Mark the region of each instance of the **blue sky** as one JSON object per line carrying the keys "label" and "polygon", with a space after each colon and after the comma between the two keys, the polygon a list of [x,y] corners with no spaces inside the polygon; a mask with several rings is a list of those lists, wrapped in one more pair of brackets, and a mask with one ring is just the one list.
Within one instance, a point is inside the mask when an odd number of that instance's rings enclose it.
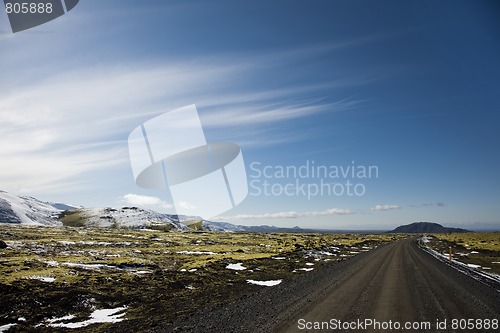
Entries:
{"label": "blue sky", "polygon": [[[420,220],[474,229],[500,228],[500,153],[500,80],[500,5],[495,1],[163,1],[83,0],[69,13],[51,22],[13,35],[4,12],[0,14],[0,189],[53,201],[62,201],[91,207],[135,205],[173,213],[171,198],[167,192],[142,189],[135,185],[128,157],[127,140],[129,133],[141,123],[166,111],[196,103],[208,141],[229,141],[241,145],[250,181],[253,161],[262,166],[299,166],[310,163],[327,166],[378,166],[377,178],[350,180],[365,186],[363,195],[318,195],[308,198],[301,195],[249,195],[241,205],[223,214],[223,219],[235,223],[339,229],[386,229]],[[296,178],[268,179],[278,187],[295,182]],[[317,183],[319,179],[302,179],[306,184]]]}

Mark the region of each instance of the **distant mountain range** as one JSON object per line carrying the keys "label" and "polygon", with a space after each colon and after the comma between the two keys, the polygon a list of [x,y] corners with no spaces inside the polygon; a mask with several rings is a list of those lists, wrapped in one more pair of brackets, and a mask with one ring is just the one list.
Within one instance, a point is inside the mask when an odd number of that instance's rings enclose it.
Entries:
{"label": "distant mountain range", "polygon": [[406,225],[402,225],[389,232],[394,233],[451,233],[455,233],[470,232],[464,229],[458,228],[445,227],[441,225],[436,223],[426,222],[417,222]]}
{"label": "distant mountain range", "polygon": [[321,230],[307,229],[301,228],[297,226],[290,228],[286,228],[266,225],[252,226],[237,225],[225,222],[204,221],[203,223],[205,230],[216,231],[227,231],[250,232],[289,232],[294,233],[317,232],[321,232]]}
{"label": "distant mountain range", "polygon": [[154,211],[137,207],[107,208],[85,208],[78,206],[59,203],[44,202],[32,197],[14,195],[0,190],[0,223],[7,223],[31,225],[60,226],[89,227],[150,229],[161,230],[193,230],[223,232],[312,232],[313,230],[296,227],[290,228],[282,228],[271,226],[247,226],[237,225],[225,222],[213,222],[205,220],[202,217],[159,213]]}
{"label": "distant mountain range", "polygon": [[[14,195],[0,190],[0,223],[7,223],[33,225],[59,226],[119,228],[150,229],[161,230],[194,230],[220,232],[331,232],[334,230],[324,230],[304,229],[299,227],[285,228],[265,225],[255,226],[246,226],[223,222],[208,221],[198,216],[191,216],[159,213],[154,211],[137,207],[107,208],[89,208],[61,203],[44,202],[32,197]],[[389,232],[400,233],[435,233],[468,232],[464,229],[444,227],[440,224],[427,222],[417,222],[400,226]],[[334,231],[342,233],[346,231]]]}

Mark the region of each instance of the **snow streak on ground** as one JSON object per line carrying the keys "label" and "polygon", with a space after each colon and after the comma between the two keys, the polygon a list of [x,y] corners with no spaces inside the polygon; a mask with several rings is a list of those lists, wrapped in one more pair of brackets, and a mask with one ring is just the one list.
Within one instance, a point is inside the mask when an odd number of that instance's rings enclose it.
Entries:
{"label": "snow streak on ground", "polygon": [[281,280],[276,280],[262,281],[252,280],[248,280],[246,281],[250,284],[253,284],[263,286],[274,286],[279,284],[283,281]]}
{"label": "snow streak on ground", "polygon": [[229,264],[225,267],[228,269],[235,270],[244,270],[247,268],[243,266],[242,267],[242,263],[238,263],[234,264]]}
{"label": "snow streak on ground", "polygon": [[29,279],[33,279],[38,280],[44,282],[54,282],[55,280],[55,278],[53,277],[37,276],[30,276]]}
{"label": "snow streak on ground", "polygon": [[70,315],[59,318],[50,319],[48,325],[48,326],[55,327],[69,328],[73,329],[76,328],[80,328],[88,326],[92,324],[101,323],[115,323],[124,320],[123,316],[126,315],[124,311],[128,307],[120,307],[112,309],[105,309],[95,310],[91,315],[90,319],[84,321],[78,322],[71,322],[65,323],[63,322],[76,318],[72,315]]}
{"label": "snow streak on ground", "polygon": [[194,255],[213,255],[217,254],[215,252],[205,251],[178,251],[177,254]]}
{"label": "snow streak on ground", "polygon": [[18,325],[15,323],[11,324],[8,324],[0,326],[0,333],[5,332],[6,332],[12,327]]}
{"label": "snow streak on ground", "polygon": [[[480,270],[481,266],[473,264],[466,264],[453,258],[452,259],[452,267],[473,278],[479,281],[483,278],[486,279],[500,283],[500,277],[499,275],[487,273]],[[441,253],[423,244],[427,243],[423,239],[427,240],[431,238],[426,236],[419,238],[421,244],[421,248],[436,258],[444,262],[449,263],[449,255]]]}
{"label": "snow streak on ground", "polygon": [[315,269],[313,268],[298,268],[300,269],[295,269],[291,272],[296,272],[300,270],[303,271],[311,271]]}
{"label": "snow streak on ground", "polygon": [[68,267],[74,267],[86,269],[92,269],[90,270],[96,269],[98,270],[102,268],[115,269],[120,269],[116,266],[114,266],[103,264],[83,264],[66,262],[62,264]]}

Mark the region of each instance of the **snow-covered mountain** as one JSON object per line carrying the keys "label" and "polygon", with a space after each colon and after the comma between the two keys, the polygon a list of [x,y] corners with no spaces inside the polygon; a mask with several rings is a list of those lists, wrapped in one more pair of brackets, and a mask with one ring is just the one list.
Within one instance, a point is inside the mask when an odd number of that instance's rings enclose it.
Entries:
{"label": "snow-covered mountain", "polygon": [[205,220],[201,217],[195,216],[164,214],[150,210],[137,207],[107,208],[88,208],[60,203],[44,202],[32,197],[14,195],[0,190],[0,223],[8,223],[34,225],[59,226],[96,227],[110,228],[114,227],[142,229],[171,230],[201,230],[217,232],[296,232],[307,231],[298,227],[292,228],[281,228],[270,226],[245,226],[222,222],[213,222]]}
{"label": "snow-covered mountain", "polygon": [[61,203],[44,202],[35,198],[26,196],[20,196],[8,193],[4,191],[0,191],[0,223],[7,223],[33,225],[58,226],[66,225],[71,226],[98,227],[151,228],[169,230],[192,230],[187,226],[197,223],[201,226],[203,225],[202,218],[194,216],[171,215],[158,213],[154,211],[135,207],[109,208],[87,208]]}
{"label": "snow-covered mountain", "polygon": [[73,211],[63,213],[61,219],[64,225],[75,225],[89,227],[101,227],[108,228],[112,227],[135,228],[148,228],[170,230],[192,230],[181,220],[180,222],[176,215],[162,214],[154,211],[136,207],[123,207],[121,208],[84,208]]}
{"label": "snow-covered mountain", "polygon": [[13,223],[33,225],[63,225],[57,218],[61,211],[54,203],[43,202],[35,198],[29,197],[17,196],[0,190],[0,223]]}

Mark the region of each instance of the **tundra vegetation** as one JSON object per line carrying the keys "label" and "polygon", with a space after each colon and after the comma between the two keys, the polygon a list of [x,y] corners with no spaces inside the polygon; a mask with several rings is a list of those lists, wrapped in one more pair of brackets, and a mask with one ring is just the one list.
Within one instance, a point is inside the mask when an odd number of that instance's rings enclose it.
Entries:
{"label": "tundra vegetation", "polygon": [[[0,251],[0,326],[12,324],[9,332],[41,331],[70,331],[71,325],[88,324],[90,315],[101,309],[121,309],[120,320],[108,323],[93,323],[78,329],[83,332],[107,332],[111,329],[131,332],[182,319],[202,308],[216,306],[268,287],[247,282],[293,279],[323,265],[330,265],[360,253],[372,250],[381,244],[405,237],[405,235],[381,234],[303,234],[281,233],[219,233],[196,231],[133,230],[116,228],[40,227],[12,225],[1,225],[0,237],[8,246]],[[67,225],[79,220],[69,213]]]}

